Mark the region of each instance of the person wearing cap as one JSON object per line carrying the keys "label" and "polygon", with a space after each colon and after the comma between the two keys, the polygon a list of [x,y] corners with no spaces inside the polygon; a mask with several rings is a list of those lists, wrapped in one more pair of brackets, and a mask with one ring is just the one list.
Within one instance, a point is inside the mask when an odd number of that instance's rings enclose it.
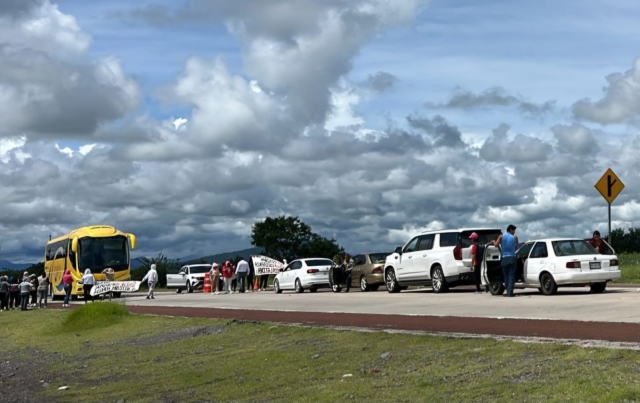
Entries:
{"label": "person wearing cap", "polygon": [[517,269],[517,263],[515,251],[519,240],[515,234],[517,227],[511,224],[507,228],[507,233],[499,236],[497,240],[493,241],[493,245],[497,247],[501,246],[501,264],[503,272],[505,284],[507,292],[506,297],[514,297],[515,278]]}
{"label": "person wearing cap", "polygon": [[476,289],[476,294],[481,293],[481,267],[482,261],[484,257],[484,247],[478,243],[478,234],[474,232],[468,237],[472,240],[471,253],[471,264],[474,272],[474,276]]}

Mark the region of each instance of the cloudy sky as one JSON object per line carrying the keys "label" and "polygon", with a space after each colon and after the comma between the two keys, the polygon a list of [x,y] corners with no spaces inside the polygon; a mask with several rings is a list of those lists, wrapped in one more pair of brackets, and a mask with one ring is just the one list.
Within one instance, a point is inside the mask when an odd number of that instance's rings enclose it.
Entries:
{"label": "cloudy sky", "polygon": [[516,224],[525,240],[548,235],[585,236],[608,225],[606,204],[593,186],[608,167],[612,167],[627,186],[613,206],[614,226],[640,225],[639,179],[640,55],[636,39],[640,31],[640,2],[628,0],[595,1],[349,0],[93,0],[1,0],[0,7],[0,242],[2,258],[17,261],[39,261],[47,238],[87,224],[106,223],[139,236],[138,256],[162,252],[174,257],[232,251],[250,246],[251,225],[266,216],[297,215],[323,235],[335,238],[350,251],[388,250],[422,229]]}

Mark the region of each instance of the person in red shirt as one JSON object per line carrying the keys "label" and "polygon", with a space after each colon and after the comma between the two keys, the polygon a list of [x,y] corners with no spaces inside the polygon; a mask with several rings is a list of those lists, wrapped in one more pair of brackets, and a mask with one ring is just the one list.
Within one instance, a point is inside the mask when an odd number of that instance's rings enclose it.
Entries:
{"label": "person in red shirt", "polygon": [[604,251],[605,253],[606,248],[601,237],[601,236],[598,230],[594,231],[592,239],[588,241],[598,252],[598,253],[603,254]]}
{"label": "person in red shirt", "polygon": [[475,293],[481,293],[481,266],[482,260],[484,253],[484,247],[478,243],[478,234],[474,232],[468,237],[472,240],[471,253],[471,267],[473,268],[475,281],[476,291]]}
{"label": "person in red shirt", "polygon": [[231,293],[231,285],[232,279],[234,272],[234,268],[230,261],[227,261],[224,265],[222,269],[222,274],[224,281],[224,293],[227,294]]}

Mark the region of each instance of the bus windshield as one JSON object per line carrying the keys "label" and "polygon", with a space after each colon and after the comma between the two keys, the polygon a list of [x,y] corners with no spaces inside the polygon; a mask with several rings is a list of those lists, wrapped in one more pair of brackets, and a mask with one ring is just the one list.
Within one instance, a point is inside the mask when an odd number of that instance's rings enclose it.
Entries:
{"label": "bus windshield", "polygon": [[100,273],[107,268],[111,268],[115,271],[127,270],[129,266],[128,245],[127,238],[123,236],[115,236],[113,237],[103,237],[97,238],[87,237],[79,239],[79,252],[78,261],[80,273],[83,273],[86,269],[90,269],[92,273]]}

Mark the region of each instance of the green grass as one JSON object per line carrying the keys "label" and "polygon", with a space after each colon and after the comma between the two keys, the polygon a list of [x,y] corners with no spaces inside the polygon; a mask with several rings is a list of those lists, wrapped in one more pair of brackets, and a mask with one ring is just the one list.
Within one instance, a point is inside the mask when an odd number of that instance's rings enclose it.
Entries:
{"label": "green grass", "polygon": [[108,327],[120,322],[130,314],[124,304],[105,302],[96,302],[84,305],[71,312],[62,322],[62,330],[68,332],[72,332],[91,329]]}
{"label": "green grass", "polygon": [[621,275],[620,279],[616,281],[616,283],[627,284],[640,284],[640,254],[636,253],[623,253],[618,255],[620,265]]}
{"label": "green grass", "polygon": [[[625,350],[591,349],[555,344],[527,344],[489,339],[453,339],[442,337],[339,331],[211,320],[129,315],[122,315],[114,308],[119,318],[108,326],[99,326],[70,333],[64,326],[80,323],[69,320],[74,313],[60,311],[2,312],[0,356],[20,367],[37,364],[36,377],[31,373],[3,380],[3,386],[29,388],[32,400],[100,402],[124,399],[128,402],[197,401],[261,401],[324,402],[347,401],[388,402],[446,401],[549,402],[617,402],[640,399],[640,352]],[[185,337],[203,327],[223,330],[219,334]],[[48,389],[37,382],[41,378],[51,383]],[[392,354],[388,361],[380,357],[385,351]],[[63,385],[71,387],[66,392],[57,391]],[[183,337],[171,337],[184,331]]]}

